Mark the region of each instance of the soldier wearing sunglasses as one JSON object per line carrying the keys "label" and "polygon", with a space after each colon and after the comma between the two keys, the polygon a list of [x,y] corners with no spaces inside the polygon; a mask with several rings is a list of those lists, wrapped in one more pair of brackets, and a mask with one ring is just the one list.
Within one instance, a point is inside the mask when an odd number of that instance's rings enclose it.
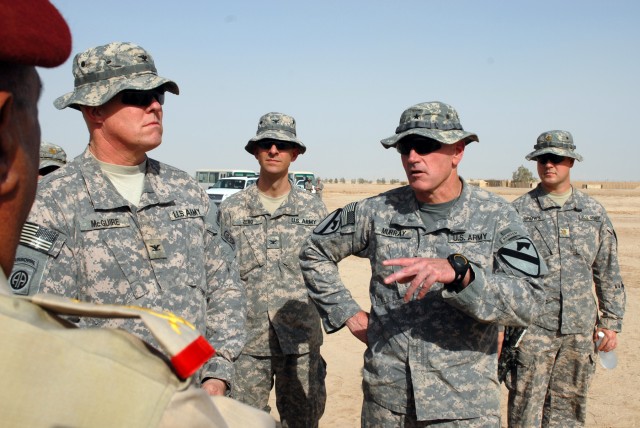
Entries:
{"label": "soldier wearing sunglasses", "polygon": [[[397,148],[409,185],[346,206],[332,213],[316,227],[301,251],[301,265],[311,296],[319,310],[326,333],[332,333],[346,326],[356,338],[368,345],[364,357],[362,427],[434,426],[500,427],[500,393],[497,380],[497,340],[499,325],[527,326],[544,300],[540,277],[546,270],[517,212],[503,198],[467,184],[457,173],[468,143],[479,141],[477,135],[463,130],[457,112],[449,105],[439,102],[427,102],[410,107],[402,113],[395,135],[381,141],[384,148]],[[372,273],[369,285],[371,306],[367,312],[360,307],[340,280],[337,263],[349,255],[370,259]]]}
{"label": "soldier wearing sunglasses", "polygon": [[300,268],[298,256],[302,245],[313,229],[327,214],[324,204],[321,200],[295,185],[288,179],[289,167],[302,154],[306,153],[306,147],[297,136],[295,118],[286,114],[271,112],[260,117],[257,133],[245,146],[245,150],[256,158],[260,167],[257,184],[227,198],[220,206],[220,224],[224,235],[231,237],[235,244],[240,275],[246,287],[248,299],[247,342],[235,364],[236,380],[233,397],[256,408],[270,411],[268,403],[271,389],[275,386],[276,402],[282,427],[316,428],[324,410],[326,397],[325,380],[325,363],[320,354],[322,334],[318,312],[309,298]]}
{"label": "soldier wearing sunglasses", "polygon": [[[550,270],[543,283],[546,294],[546,304],[522,337],[516,350],[516,364],[507,375],[506,385],[509,389],[509,427],[563,426],[581,426],[585,425],[588,386],[595,370],[597,333],[601,332],[605,335],[597,350],[611,351],[618,346],[617,333],[621,331],[625,302],[625,292],[618,263],[616,234],[603,206],[591,197],[572,187],[570,173],[575,161],[582,161],[582,156],[578,154],[571,133],[560,130],[553,130],[540,134],[533,150],[525,159],[535,161],[541,182],[538,187],[513,202]],[[593,292],[594,283],[597,299],[597,307]]]}
{"label": "soldier wearing sunglasses", "polygon": [[[187,173],[149,158],[146,153],[161,145],[163,130],[163,106],[166,91],[178,95],[178,84],[158,75],[152,56],[143,48],[131,43],[116,42],[89,49],[76,55],[73,61],[74,91],[57,98],[53,104],[59,109],[70,107],[81,112],[89,131],[89,142],[85,151],[63,168],[50,174],[40,182],[35,203],[22,233],[20,245],[10,282],[15,293],[27,295],[43,292],[63,295],[85,301],[136,305],[161,311],[167,310],[191,322],[214,346],[217,352],[203,368],[197,380],[212,395],[223,395],[232,381],[233,363],[244,343],[244,322],[246,314],[246,297],[235,266],[231,247],[221,239],[216,221],[217,211],[209,202],[208,196]],[[155,340],[141,322],[109,321],[108,327],[123,327],[155,345]],[[106,320],[90,319],[79,326],[104,326]]]}

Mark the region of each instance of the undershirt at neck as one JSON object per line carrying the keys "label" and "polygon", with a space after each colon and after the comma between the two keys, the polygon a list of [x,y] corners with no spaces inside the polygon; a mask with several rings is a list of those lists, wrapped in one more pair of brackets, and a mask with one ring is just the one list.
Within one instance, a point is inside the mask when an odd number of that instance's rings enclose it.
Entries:
{"label": "undershirt at neck", "polygon": [[450,210],[457,201],[458,197],[452,200],[447,202],[435,204],[431,204],[420,202],[418,202],[419,208],[419,214],[425,226],[428,229],[432,228],[438,221],[448,218]]}
{"label": "undershirt at neck", "polygon": [[562,194],[556,194],[547,192],[543,189],[544,194],[557,204],[558,206],[562,207],[569,198],[571,196],[573,188],[571,186],[568,191]]}
{"label": "undershirt at neck", "polygon": [[263,205],[271,215],[275,212],[277,208],[281,206],[288,196],[290,192],[288,192],[280,196],[276,197],[271,197],[259,191],[258,190],[260,200]]}
{"label": "undershirt at neck", "polygon": [[96,159],[103,172],[112,183],[120,194],[123,197],[134,206],[138,206],[144,186],[144,180],[147,160],[138,165],[130,166],[117,165],[104,162]]}

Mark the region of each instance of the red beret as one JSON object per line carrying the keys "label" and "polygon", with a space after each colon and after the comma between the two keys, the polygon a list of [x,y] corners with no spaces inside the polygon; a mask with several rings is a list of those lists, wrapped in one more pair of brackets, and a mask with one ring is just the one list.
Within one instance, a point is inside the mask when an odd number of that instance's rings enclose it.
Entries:
{"label": "red beret", "polygon": [[0,62],[47,67],[54,67],[60,65],[69,57],[71,50],[71,35],[67,23],[56,8],[47,0],[0,0]]}

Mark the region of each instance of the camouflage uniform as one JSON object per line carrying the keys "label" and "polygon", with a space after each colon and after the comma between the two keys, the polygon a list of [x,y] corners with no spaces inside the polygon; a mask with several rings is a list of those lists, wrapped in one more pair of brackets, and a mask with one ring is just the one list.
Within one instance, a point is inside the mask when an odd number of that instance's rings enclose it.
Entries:
{"label": "camouflage uniform", "polygon": [[312,193],[313,191],[313,185],[310,179],[306,179],[304,183],[304,187],[307,192]]}
{"label": "camouflage uniform", "polygon": [[[247,342],[235,364],[237,382],[233,397],[252,406],[269,411],[268,401],[275,377],[276,403],[283,427],[315,427],[323,413],[326,399],[325,380],[325,363],[320,354],[322,334],[318,312],[309,298],[299,265],[299,254],[301,246],[313,229],[327,213],[324,204],[316,197],[293,185],[285,201],[271,215],[260,201],[259,190],[257,184],[231,196],[220,205],[220,225],[225,238],[234,243],[240,275],[248,295]],[[273,118],[277,118],[279,127],[291,122],[291,133],[295,132],[292,118],[286,115],[270,113],[261,118],[258,136],[292,141],[287,135],[274,135],[268,128]],[[249,144],[253,144],[258,140],[254,138]]]}
{"label": "camouflage uniform", "polygon": [[315,188],[316,192],[316,196],[322,200],[322,197],[324,186],[323,182],[319,179],[318,178]]}
{"label": "camouflage uniform", "polygon": [[[245,337],[246,296],[229,246],[220,239],[216,222],[217,210],[211,206],[206,193],[185,172],[147,158],[140,202],[135,207],[124,199],[104,173],[88,148],[82,155],[40,181],[35,202],[23,231],[10,283],[16,294],[53,293],[96,303],[133,304],[158,310],[166,309],[194,324],[216,348],[218,354],[203,367],[202,378],[213,377],[231,382],[233,371],[232,361],[241,351]],[[135,44],[115,42],[76,54],[73,64],[75,90],[58,98],[54,103],[57,108],[103,105],[123,90],[153,90],[158,88],[177,94],[177,83],[158,76],[151,54]],[[144,326],[133,321],[108,321],[94,319],[82,325],[122,327],[153,343],[154,339]]]}
{"label": "camouflage uniform", "polygon": [[[463,183],[463,190],[448,219],[427,230],[421,220],[413,190],[407,186],[352,204],[332,214],[316,229],[301,253],[301,264],[310,294],[320,310],[325,330],[329,333],[336,331],[360,309],[340,280],[336,263],[350,255],[369,258],[372,268],[370,295],[372,304],[368,330],[368,347],[365,354],[363,387],[366,400],[372,400],[394,412],[416,415],[418,420],[465,419],[499,415],[499,391],[496,378],[497,366],[496,350],[497,324],[527,325],[543,294],[538,280],[524,275],[510,264],[507,255],[511,246],[520,241],[526,244],[528,235],[515,211],[501,198]],[[382,280],[396,269],[382,265],[382,260],[404,257],[427,257],[444,258],[455,252],[463,253],[473,265],[475,280],[460,293],[446,291],[441,284],[435,284],[424,299],[404,303],[402,299],[409,284],[384,284]]]}
{"label": "camouflage uniform", "polygon": [[[499,425],[500,399],[497,377],[497,336],[499,324],[524,326],[530,322],[544,298],[539,276],[545,269],[516,212],[505,200],[493,194],[470,186],[460,178],[461,193],[452,203],[448,215],[428,226],[422,220],[415,190],[409,186],[401,187],[349,205],[330,214],[314,231],[301,252],[301,266],[311,296],[319,310],[326,333],[335,332],[362,310],[340,279],[337,263],[349,255],[370,259],[372,273],[369,286],[371,306],[367,330],[367,347],[364,357],[363,384],[364,396],[362,427],[422,426],[434,423],[449,423],[453,426]],[[402,300],[410,284],[397,282],[385,284],[384,279],[402,268],[395,266],[384,266],[383,261],[396,258],[415,257],[446,259],[453,253],[461,253],[470,261],[472,282],[459,291],[436,281],[423,299]],[[478,136],[463,130],[454,109],[442,102],[421,103],[403,112],[395,136],[381,141],[385,147],[395,147],[404,136],[415,134],[445,144],[478,141]]]}
{"label": "camouflage uniform", "polygon": [[[517,350],[517,366],[506,383],[510,390],[509,403],[509,426],[583,426],[586,420],[587,391],[595,368],[596,353],[593,341],[593,333],[596,326],[619,332],[621,328],[625,302],[625,293],[618,264],[616,234],[603,206],[594,199],[574,188],[571,195],[561,208],[539,187],[513,201],[550,271],[544,278],[546,301],[543,309],[523,337]],[[542,154],[549,153],[581,159],[575,152],[571,135],[565,131],[550,131],[541,135],[533,153],[526,158],[533,159]],[[601,316],[598,321],[598,310],[593,294],[594,282]]]}
{"label": "camouflage uniform", "polygon": [[[232,360],[238,355],[244,341],[245,294],[227,245],[221,241],[215,219],[217,212],[209,203],[207,195],[188,174],[148,158],[143,196],[137,209],[133,210],[104,175],[94,157],[87,151],[40,182],[37,197],[22,235],[10,283],[17,294],[53,293],[96,303],[133,304],[159,310],[166,309],[193,323],[214,345],[220,358],[215,358],[205,367],[204,376],[232,380]],[[94,319],[87,324],[94,326],[122,327],[138,334],[147,341],[155,342],[144,326],[133,321],[107,321]]]}

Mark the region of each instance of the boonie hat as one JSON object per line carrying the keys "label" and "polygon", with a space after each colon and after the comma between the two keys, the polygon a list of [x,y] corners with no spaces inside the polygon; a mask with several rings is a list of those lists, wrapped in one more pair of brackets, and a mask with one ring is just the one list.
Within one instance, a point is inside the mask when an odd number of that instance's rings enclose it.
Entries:
{"label": "boonie hat", "polygon": [[261,116],[258,126],[256,136],[249,140],[245,147],[246,152],[253,154],[256,142],[261,140],[268,139],[290,142],[298,146],[300,155],[306,152],[306,146],[297,138],[296,129],[296,123],[294,117],[281,113],[271,112]]}
{"label": "boonie hat", "polygon": [[39,169],[41,169],[50,166],[55,166],[60,167],[66,165],[67,157],[65,152],[60,146],[50,143],[42,141],[40,147],[40,160]]}
{"label": "boonie hat", "polygon": [[53,67],[60,65],[68,58],[71,52],[71,34],[68,26],[61,14],[48,0],[0,0],[0,62],[30,66]]}
{"label": "boonie hat", "polygon": [[395,147],[399,140],[410,135],[417,135],[432,139],[444,144],[453,144],[463,140],[467,144],[473,141],[479,142],[479,138],[476,134],[467,132],[463,130],[457,113],[455,109],[449,105],[441,102],[434,101],[417,104],[407,109],[402,113],[399,125],[396,129],[394,136],[381,140],[382,145],[386,148]]}
{"label": "boonie hat", "polygon": [[150,90],[163,86],[167,91],[179,95],[179,89],[176,83],[158,75],[152,56],[144,48],[129,42],[115,42],[89,49],[76,55],[73,61],[74,91],[57,98],[54,102],[54,106],[59,110],[70,106],[77,109],[78,105],[95,106],[103,105],[120,92],[124,90]]}
{"label": "boonie hat", "polygon": [[553,154],[572,158],[582,162],[583,157],[576,152],[575,151],[576,146],[574,144],[572,135],[570,132],[561,130],[553,130],[544,132],[537,138],[537,142],[534,146],[534,151],[525,156],[527,160],[533,160],[544,154]]}

